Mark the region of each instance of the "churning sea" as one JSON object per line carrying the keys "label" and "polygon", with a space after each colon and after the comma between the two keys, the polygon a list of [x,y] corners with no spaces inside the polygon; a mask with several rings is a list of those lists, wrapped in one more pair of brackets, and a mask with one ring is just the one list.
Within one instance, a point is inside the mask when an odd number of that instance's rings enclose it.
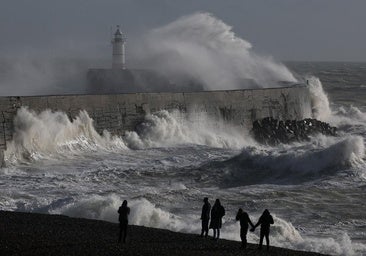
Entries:
{"label": "churning sea", "polygon": [[[19,111],[17,117],[18,129],[6,152],[7,167],[0,169],[0,210],[35,212],[99,219],[114,222],[118,222],[117,209],[123,200],[127,199],[131,208],[130,224],[200,234],[200,213],[203,197],[208,197],[211,203],[218,197],[226,210],[222,232],[222,238],[239,240],[239,225],[234,219],[239,206],[248,212],[254,223],[266,207],[275,218],[270,237],[271,245],[337,255],[366,255],[366,161],[365,152],[366,130],[366,63],[289,62],[285,64],[299,77],[309,77],[316,117],[338,127],[338,137],[314,136],[310,141],[274,146],[259,145],[251,137],[249,131],[241,130],[223,122],[217,123],[203,113],[186,115],[182,113],[162,111],[146,116],[143,127],[139,133],[132,131],[121,137],[113,137],[107,133],[100,135],[94,130],[92,121],[86,112],[81,112],[76,120],[70,121],[65,113],[47,111],[36,113],[26,109]],[[258,243],[258,233],[249,233],[249,242]]]}

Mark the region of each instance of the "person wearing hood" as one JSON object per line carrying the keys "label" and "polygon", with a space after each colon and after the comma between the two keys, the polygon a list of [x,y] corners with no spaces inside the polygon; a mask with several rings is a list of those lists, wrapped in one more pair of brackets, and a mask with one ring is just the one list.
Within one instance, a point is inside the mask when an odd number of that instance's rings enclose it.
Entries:
{"label": "person wearing hood", "polygon": [[263,213],[259,219],[257,223],[251,230],[253,232],[254,232],[256,227],[260,225],[261,225],[260,232],[260,241],[258,249],[260,249],[262,248],[263,240],[264,236],[266,238],[267,250],[269,250],[269,241],[270,225],[273,224],[274,224],[273,218],[270,213],[268,209],[265,209]]}

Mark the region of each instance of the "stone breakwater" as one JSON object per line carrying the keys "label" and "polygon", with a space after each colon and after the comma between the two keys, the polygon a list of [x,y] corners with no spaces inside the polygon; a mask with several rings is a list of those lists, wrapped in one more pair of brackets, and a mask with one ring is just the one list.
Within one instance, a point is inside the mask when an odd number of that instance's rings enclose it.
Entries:
{"label": "stone breakwater", "polygon": [[102,133],[104,129],[115,135],[123,135],[127,131],[133,131],[144,119],[146,115],[161,110],[177,110],[188,113],[202,112],[212,119],[223,121],[237,127],[250,129],[253,121],[267,117],[271,117],[282,120],[293,119],[299,120],[304,118],[311,117],[311,102],[309,90],[306,86],[287,87],[264,89],[217,91],[187,92],[169,93],[135,93],[100,95],[71,95],[0,97],[0,164],[3,164],[3,152],[6,148],[6,144],[13,139],[14,129],[13,121],[19,108],[26,107],[38,113],[47,109],[65,112],[72,120],[84,109],[94,121],[94,125],[97,132]]}
{"label": "stone breakwater", "polygon": [[285,121],[276,119],[269,117],[267,117],[260,120],[253,121],[253,127],[251,131],[257,141],[263,144],[274,145],[281,143],[289,143],[299,141],[309,140],[311,135],[322,134],[330,136],[337,136],[337,128],[331,126],[327,123],[314,119],[309,118],[302,120],[285,120]]}

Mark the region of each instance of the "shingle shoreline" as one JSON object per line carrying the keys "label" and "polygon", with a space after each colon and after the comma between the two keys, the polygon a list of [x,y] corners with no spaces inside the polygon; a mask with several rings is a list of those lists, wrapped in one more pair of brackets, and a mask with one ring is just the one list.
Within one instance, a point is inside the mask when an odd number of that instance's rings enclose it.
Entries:
{"label": "shingle shoreline", "polygon": [[202,255],[294,255],[322,255],[317,253],[297,251],[274,247],[272,247],[268,253],[264,248],[260,251],[256,250],[257,245],[249,244],[248,249],[244,251],[239,249],[241,243],[234,241],[223,240],[215,241],[209,239],[201,238],[197,235],[174,232],[166,230],[129,225],[129,233],[126,244],[121,244],[117,243],[118,237],[118,224],[104,221],[76,218],[59,215],[53,215],[30,213],[0,211],[0,255],[88,255],[185,255],[189,256]]}

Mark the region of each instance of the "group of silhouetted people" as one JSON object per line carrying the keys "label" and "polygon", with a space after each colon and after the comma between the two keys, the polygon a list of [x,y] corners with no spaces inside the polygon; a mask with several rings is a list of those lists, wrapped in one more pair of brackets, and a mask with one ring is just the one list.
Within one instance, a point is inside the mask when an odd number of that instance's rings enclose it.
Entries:
{"label": "group of silhouetted people", "polygon": [[[222,218],[225,214],[225,210],[223,206],[221,204],[219,199],[216,199],[215,203],[212,208],[212,209],[207,197],[205,197],[204,200],[204,204],[202,208],[201,221],[202,219],[202,229],[201,234],[202,238],[203,236],[207,237],[209,228],[214,230],[213,231],[214,235],[213,234],[213,239],[219,239],[220,235],[220,230],[222,226]],[[209,224],[210,218],[211,215],[211,221]]]}
{"label": "group of silhouetted people", "polygon": [[[237,213],[236,217],[236,221],[240,221],[240,235],[242,242],[241,248],[245,249],[247,246],[247,233],[250,224],[251,228],[250,231],[253,232],[255,231],[256,227],[261,226],[260,231],[260,241],[258,249],[261,249],[263,242],[263,238],[266,237],[267,250],[269,250],[269,241],[270,225],[274,223],[273,218],[270,213],[266,208],[255,226],[250,219],[248,214],[241,207]],[[220,236],[220,229],[222,226],[222,218],[225,214],[225,209],[221,204],[219,199],[216,199],[215,203],[212,209],[207,197],[204,197],[204,204],[202,208],[202,212],[201,216],[202,224],[201,237],[208,237],[208,230],[212,228],[213,230],[213,239],[218,240]]]}
{"label": "group of silhouetted people", "polygon": [[[237,213],[236,217],[236,221],[240,221],[240,235],[242,243],[241,248],[244,249],[247,247],[247,236],[249,225],[251,226],[250,232],[254,232],[256,228],[260,225],[260,240],[258,249],[261,249],[263,243],[263,239],[266,238],[267,250],[269,250],[269,241],[270,225],[274,223],[273,219],[269,211],[266,208],[263,213],[260,217],[256,225],[253,225],[247,212],[240,208]],[[209,229],[213,229],[213,239],[218,240],[220,236],[220,230],[222,226],[222,219],[225,214],[225,208],[221,204],[219,199],[216,199],[215,203],[212,207],[206,196],[203,201],[202,211],[201,216],[202,224],[201,237],[208,237],[208,233]],[[118,209],[120,226],[119,238],[118,241],[125,243],[127,234],[128,226],[128,216],[130,213],[130,209],[127,205],[127,201],[125,199],[122,204]]]}

